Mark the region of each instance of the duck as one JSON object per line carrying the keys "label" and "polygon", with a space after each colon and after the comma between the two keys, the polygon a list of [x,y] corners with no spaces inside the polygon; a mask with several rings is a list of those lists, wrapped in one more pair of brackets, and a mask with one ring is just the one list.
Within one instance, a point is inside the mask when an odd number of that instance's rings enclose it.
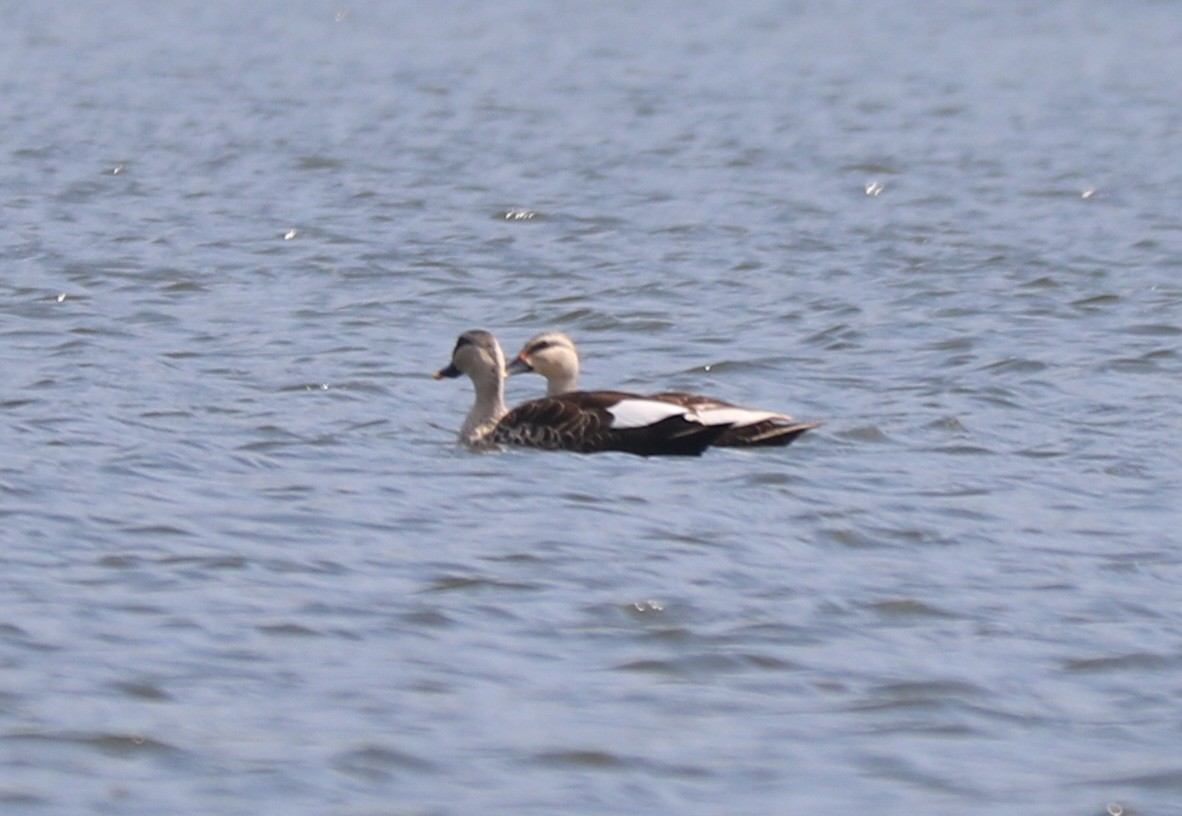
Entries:
{"label": "duck", "polygon": [[433,374],[436,380],[467,375],[474,385],[475,401],[459,430],[459,442],[477,450],[505,445],[548,450],[561,450],[585,453],[616,451],[645,456],[671,455],[698,456],[731,426],[725,417],[703,418],[692,408],[621,391],[576,391],[534,399],[508,410],[504,400],[505,359],[499,343],[491,332],[478,329],[460,333],[451,356],[451,363]]}
{"label": "duck", "polygon": [[[692,410],[706,422],[729,422],[731,427],[712,442],[713,446],[742,448],[787,446],[805,432],[819,426],[820,422],[800,422],[784,413],[742,407],[716,398],[698,394],[674,391],[669,391],[648,395],[644,398],[674,405]],[[530,372],[542,375],[547,380],[547,395],[552,398],[574,391],[577,387],[580,365],[577,347],[569,336],[559,331],[547,331],[530,338],[506,368],[507,376]]]}

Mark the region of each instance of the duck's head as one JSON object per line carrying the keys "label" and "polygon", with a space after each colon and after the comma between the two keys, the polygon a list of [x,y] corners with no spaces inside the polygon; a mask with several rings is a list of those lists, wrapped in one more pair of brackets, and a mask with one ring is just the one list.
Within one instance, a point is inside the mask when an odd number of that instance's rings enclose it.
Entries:
{"label": "duck's head", "polygon": [[507,369],[508,375],[532,372],[540,374],[548,380],[563,380],[578,376],[579,360],[577,350],[572,339],[562,332],[546,332],[535,336],[526,342],[516,357],[510,363]]}
{"label": "duck's head", "polygon": [[470,330],[459,335],[449,365],[435,372],[434,379],[458,377],[464,373],[475,381],[493,380],[498,381],[504,377],[505,367],[503,352],[494,336],[489,332],[482,330]]}

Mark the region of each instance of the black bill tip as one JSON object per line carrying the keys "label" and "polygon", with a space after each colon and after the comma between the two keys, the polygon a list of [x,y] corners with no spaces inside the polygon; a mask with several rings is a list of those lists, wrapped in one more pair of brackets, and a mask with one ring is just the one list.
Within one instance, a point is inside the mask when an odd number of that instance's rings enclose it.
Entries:
{"label": "black bill tip", "polygon": [[433,376],[436,380],[444,378],[452,378],[459,377],[462,373],[455,365],[453,362],[446,367],[435,372]]}
{"label": "black bill tip", "polygon": [[510,362],[506,368],[506,373],[510,375],[533,372],[533,367],[523,358],[519,356]]}

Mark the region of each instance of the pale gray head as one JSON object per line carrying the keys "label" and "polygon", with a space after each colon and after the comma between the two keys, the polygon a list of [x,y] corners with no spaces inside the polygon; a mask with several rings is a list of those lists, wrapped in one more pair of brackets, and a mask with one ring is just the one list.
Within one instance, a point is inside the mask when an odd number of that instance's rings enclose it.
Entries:
{"label": "pale gray head", "polygon": [[435,380],[446,377],[453,378],[465,373],[476,383],[503,380],[505,370],[503,353],[495,337],[489,332],[482,330],[470,330],[461,334],[458,338],[452,354],[451,364],[435,373]]}
{"label": "pale gray head", "polygon": [[508,374],[535,372],[545,377],[548,383],[548,393],[552,395],[564,393],[575,389],[579,373],[579,359],[577,349],[572,339],[562,332],[551,331],[539,334],[528,340],[506,370]]}

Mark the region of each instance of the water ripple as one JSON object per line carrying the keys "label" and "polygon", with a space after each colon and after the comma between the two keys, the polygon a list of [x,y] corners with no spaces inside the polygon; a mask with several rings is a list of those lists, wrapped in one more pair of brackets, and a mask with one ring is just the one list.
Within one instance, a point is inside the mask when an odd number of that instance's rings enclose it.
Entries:
{"label": "water ripple", "polygon": [[[713,4],[700,12],[504,3],[444,15],[429,6],[233,8],[215,1],[140,8],[13,6],[0,37],[8,62],[0,100],[7,136],[0,335],[7,384],[0,396],[0,659],[3,802],[10,811],[523,813],[675,811],[1032,814],[1177,811],[1178,614],[1179,395],[1182,303],[1176,137],[1182,27],[1165,4],[884,8]],[[826,422],[784,451],[716,450],[690,462],[516,451],[473,455],[453,443],[472,396],[468,383],[431,380],[461,329],[493,329],[508,349],[548,327],[577,337],[587,387],[682,388]],[[508,382],[513,403],[543,392],[538,377]]]}

